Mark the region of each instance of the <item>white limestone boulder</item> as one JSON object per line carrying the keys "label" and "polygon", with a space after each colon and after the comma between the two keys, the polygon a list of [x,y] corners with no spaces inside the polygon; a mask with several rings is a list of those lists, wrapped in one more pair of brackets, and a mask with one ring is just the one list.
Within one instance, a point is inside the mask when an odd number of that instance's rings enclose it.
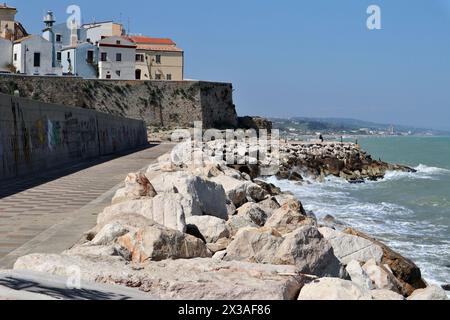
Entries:
{"label": "white limestone boulder", "polygon": [[180,202],[184,209],[186,218],[192,216],[211,215],[225,220],[229,217],[226,205],[226,193],[221,185],[190,173],[180,171],[171,173],[163,173],[153,178],[151,182],[158,193],[175,193],[180,194],[183,198]]}
{"label": "white limestone boulder", "polygon": [[127,234],[119,238],[117,242],[121,249],[125,249],[129,254],[127,254],[134,263],[141,263],[149,260],[158,261],[168,259],[186,259],[200,257],[211,257],[211,254],[202,240],[190,235],[182,233],[176,230],[170,229],[158,224],[152,225]]}
{"label": "white limestone boulder", "polygon": [[354,260],[364,263],[373,258],[378,263],[380,263],[383,256],[383,251],[381,247],[366,239],[356,236],[344,233],[327,227],[319,228],[319,230],[322,234],[332,245],[336,257],[345,265]]}
{"label": "white limestone boulder", "polygon": [[113,242],[119,237],[129,232],[129,228],[128,228],[117,221],[112,222],[106,225],[99,231],[91,242],[92,245],[105,245],[109,244]]}
{"label": "white limestone boulder", "polygon": [[227,253],[226,260],[248,261],[260,263],[266,263],[280,265],[295,265],[300,272],[318,276],[333,276],[338,277],[342,275],[342,267],[337,259],[333,254],[331,246],[321,235],[316,228],[305,226],[298,229],[284,236],[276,230],[272,228],[244,228],[239,230],[232,241],[227,248]]}
{"label": "white limestone boulder", "polygon": [[435,285],[431,285],[423,289],[419,289],[414,291],[408,298],[408,300],[448,300],[448,297],[445,291],[441,288]]}
{"label": "white limestone boulder", "polygon": [[372,300],[372,297],[369,291],[362,288],[353,282],[336,278],[320,278],[322,279],[315,280],[310,283],[305,285],[301,290],[299,295],[298,300]]}
{"label": "white limestone boulder", "polygon": [[376,290],[371,290],[370,293],[372,296],[373,300],[381,300],[385,301],[392,300],[405,300],[405,298],[401,295],[393,291],[385,289],[374,289]]}
{"label": "white limestone boulder", "polygon": [[392,273],[387,267],[379,265],[376,263],[375,259],[371,259],[364,264],[362,268],[377,289],[385,289],[393,291],[400,293],[400,286],[398,281]]}
{"label": "white limestone boulder", "polygon": [[297,229],[302,226],[307,225],[315,225],[315,220],[305,215],[303,209],[302,205],[297,201],[287,201],[282,207],[278,209],[273,212],[266,222],[265,226],[277,229],[280,233],[285,234],[289,233]]}
{"label": "white limestone boulder", "polygon": [[371,290],[376,288],[367,274],[363,269],[358,261],[354,260],[353,260],[347,264],[346,269],[347,272],[350,277],[351,281],[357,284],[364,289]]}
{"label": "white limestone boulder", "polygon": [[115,219],[125,215],[139,215],[170,228],[184,232],[186,229],[184,209],[181,204],[183,197],[179,194],[162,193],[153,198],[146,200],[137,200],[124,202],[105,208],[103,212],[98,215],[97,220],[97,224],[104,225]]}
{"label": "white limestone boulder", "polygon": [[210,180],[222,186],[228,198],[237,208],[241,206],[247,202],[247,193],[246,193],[248,182],[237,179],[229,176],[224,175],[212,178]]}
{"label": "white limestone boulder", "polygon": [[222,238],[227,238],[231,235],[226,225],[226,221],[222,219],[216,217],[210,216],[191,216],[186,219],[186,223],[191,225],[195,225],[208,243],[214,243]]}
{"label": "white limestone boulder", "polygon": [[153,198],[157,194],[151,183],[143,173],[137,172],[139,173],[130,173],[125,180],[125,187],[117,190],[112,200],[112,204],[115,204],[131,200],[135,200],[145,198]]}

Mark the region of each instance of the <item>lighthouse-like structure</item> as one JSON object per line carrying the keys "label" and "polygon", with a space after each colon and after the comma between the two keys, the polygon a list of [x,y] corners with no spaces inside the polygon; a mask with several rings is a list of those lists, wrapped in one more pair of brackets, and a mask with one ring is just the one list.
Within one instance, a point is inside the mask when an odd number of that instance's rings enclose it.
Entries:
{"label": "lighthouse-like structure", "polygon": [[52,67],[55,68],[56,66],[56,55],[55,40],[56,42],[55,35],[53,29],[53,27],[55,23],[55,19],[52,11],[48,11],[43,20],[43,21],[45,25],[45,29],[43,31],[43,37],[50,42],[51,42],[52,46]]}

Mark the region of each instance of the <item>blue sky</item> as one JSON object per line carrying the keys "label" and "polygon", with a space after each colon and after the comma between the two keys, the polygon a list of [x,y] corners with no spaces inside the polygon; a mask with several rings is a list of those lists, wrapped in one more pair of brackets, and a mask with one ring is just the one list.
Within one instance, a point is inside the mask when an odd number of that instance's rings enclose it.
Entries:
{"label": "blue sky", "polygon": [[[187,78],[232,82],[235,89],[235,101],[239,115],[335,117],[348,117],[381,122],[450,129],[450,0],[344,0],[340,1],[332,0],[230,0],[226,1],[210,0],[118,1],[12,0],[7,2],[19,9],[18,18],[30,32],[38,33],[42,27],[42,16],[47,9],[52,9],[59,21],[64,22],[67,16],[65,12],[68,5],[75,4],[81,6],[84,23],[93,20],[121,20],[127,28],[129,18],[132,33],[171,37],[185,50]],[[381,7],[382,30],[369,31],[366,27],[367,8],[371,3]]]}

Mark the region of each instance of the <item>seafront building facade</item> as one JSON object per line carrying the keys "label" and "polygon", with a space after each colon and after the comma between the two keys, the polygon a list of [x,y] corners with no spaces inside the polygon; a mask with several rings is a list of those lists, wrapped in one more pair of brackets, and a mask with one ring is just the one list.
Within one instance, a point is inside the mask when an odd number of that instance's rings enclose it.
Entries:
{"label": "seafront building facade", "polygon": [[99,64],[98,62],[99,78],[102,79],[125,80],[135,80],[135,68],[136,44],[124,37],[116,36],[111,37],[106,37],[98,42],[99,52]]}
{"label": "seafront building facade", "polygon": [[184,77],[184,54],[183,50],[177,47],[175,42],[170,39],[164,38],[154,38],[142,36],[129,36],[130,40],[137,44],[136,53],[136,80],[168,80],[181,81]]}
{"label": "seafront building facade", "polygon": [[69,26],[65,23],[57,23],[52,11],[48,11],[43,21],[45,25],[41,35],[28,35],[22,25],[14,19],[18,9],[2,4],[0,8],[0,73],[17,73],[29,75],[45,75],[74,76],[91,79],[95,78],[117,80],[146,80],[179,81],[184,80],[184,52],[171,39],[132,35],[128,35],[122,25],[113,21],[94,22]]}
{"label": "seafront building facade", "polygon": [[53,65],[52,50],[52,44],[41,36],[37,35],[31,35],[15,41],[13,45],[13,65],[17,73],[20,73],[30,75],[62,75],[62,69]]}

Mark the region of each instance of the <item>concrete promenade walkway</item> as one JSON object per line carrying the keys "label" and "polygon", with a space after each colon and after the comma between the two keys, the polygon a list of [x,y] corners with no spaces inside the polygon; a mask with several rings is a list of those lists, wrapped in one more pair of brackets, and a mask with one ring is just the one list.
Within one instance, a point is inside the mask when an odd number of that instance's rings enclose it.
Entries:
{"label": "concrete promenade walkway", "polygon": [[123,181],[129,172],[138,171],[155,161],[161,155],[173,149],[173,144],[167,143],[153,146],[118,158],[106,157],[92,161],[28,177],[0,183],[0,268],[11,268],[17,258],[30,253],[59,253],[66,249],[79,240],[84,232],[95,226],[97,214],[109,205],[115,191],[123,185]]}

